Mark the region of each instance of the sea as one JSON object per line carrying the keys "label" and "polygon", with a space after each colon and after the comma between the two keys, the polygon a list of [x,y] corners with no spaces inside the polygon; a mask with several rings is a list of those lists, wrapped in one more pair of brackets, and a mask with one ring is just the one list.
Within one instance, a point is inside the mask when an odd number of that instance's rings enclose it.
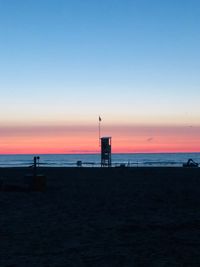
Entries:
{"label": "sea", "polygon": [[[27,167],[32,165],[34,156],[39,157],[39,165],[42,167],[74,167],[78,166],[78,162],[83,167],[99,167],[101,162],[101,154],[41,154],[35,155],[31,154],[17,155],[0,155],[0,167]],[[190,159],[194,160],[195,162],[200,163],[200,153],[134,153],[124,154],[112,154],[112,166],[115,167],[119,166],[140,167],[180,167]]]}

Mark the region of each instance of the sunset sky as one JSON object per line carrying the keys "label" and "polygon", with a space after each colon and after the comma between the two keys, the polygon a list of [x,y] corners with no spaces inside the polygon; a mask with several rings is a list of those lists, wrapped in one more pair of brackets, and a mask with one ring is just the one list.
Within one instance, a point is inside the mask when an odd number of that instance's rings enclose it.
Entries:
{"label": "sunset sky", "polygon": [[102,116],[101,131],[103,136],[112,136],[113,152],[200,152],[200,10],[200,0],[194,0],[73,0],[0,0],[0,143],[0,154],[19,153],[99,153],[98,138],[98,116]]}

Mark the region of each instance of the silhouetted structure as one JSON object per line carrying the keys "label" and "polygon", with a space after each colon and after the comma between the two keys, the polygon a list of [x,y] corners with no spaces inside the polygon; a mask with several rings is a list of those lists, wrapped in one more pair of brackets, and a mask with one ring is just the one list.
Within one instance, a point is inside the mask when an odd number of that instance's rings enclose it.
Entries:
{"label": "silhouetted structure", "polygon": [[39,161],[40,157],[38,156],[36,157],[35,155],[33,159],[34,161],[34,163],[32,167],[33,167],[33,176],[36,177],[37,175],[37,167],[39,167]]}
{"label": "silhouetted structure", "polygon": [[105,166],[110,167],[111,165],[111,137],[102,137],[101,140],[101,166]]}
{"label": "silhouetted structure", "polygon": [[0,191],[11,192],[24,192],[37,191],[41,192],[45,191],[46,187],[46,176],[41,174],[38,174],[39,161],[40,157],[36,157],[36,155],[33,159],[33,164],[30,166],[28,167],[32,169],[32,172],[27,174],[25,174],[24,178],[14,178],[14,180],[11,179],[10,181],[8,180],[4,181],[0,180]]}
{"label": "silhouetted structure", "polygon": [[198,167],[199,164],[194,161],[195,160],[189,159],[188,159],[187,163],[185,163],[184,162],[183,167]]}
{"label": "silhouetted structure", "polygon": [[27,174],[26,173],[25,178],[29,180],[31,179],[30,186],[30,190],[37,191],[41,191],[39,192],[45,191],[46,187],[46,176],[42,174],[38,174],[39,165],[39,161],[40,157],[36,156],[34,156],[33,161],[33,165],[29,166],[32,168],[32,172],[31,174]]}

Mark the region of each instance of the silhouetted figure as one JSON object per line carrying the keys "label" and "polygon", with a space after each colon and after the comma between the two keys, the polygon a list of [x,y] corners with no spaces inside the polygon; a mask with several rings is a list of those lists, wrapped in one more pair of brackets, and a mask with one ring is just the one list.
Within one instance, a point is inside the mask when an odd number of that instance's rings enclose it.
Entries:
{"label": "silhouetted figure", "polygon": [[82,161],[78,160],[80,161],[77,161],[77,167],[82,167]]}

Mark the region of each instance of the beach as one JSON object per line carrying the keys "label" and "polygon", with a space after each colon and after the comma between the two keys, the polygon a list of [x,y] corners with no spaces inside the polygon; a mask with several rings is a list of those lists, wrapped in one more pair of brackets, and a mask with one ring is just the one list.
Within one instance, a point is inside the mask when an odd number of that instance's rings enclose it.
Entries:
{"label": "beach", "polygon": [[[43,167],[38,171],[46,176],[47,182],[46,190],[42,192],[0,192],[0,210],[1,214],[0,227],[0,267],[42,266],[46,267],[83,266],[192,266],[200,266],[200,168],[153,167],[127,168],[65,168]],[[24,176],[31,171],[27,168],[0,168],[0,179],[8,183],[24,183]]]}

